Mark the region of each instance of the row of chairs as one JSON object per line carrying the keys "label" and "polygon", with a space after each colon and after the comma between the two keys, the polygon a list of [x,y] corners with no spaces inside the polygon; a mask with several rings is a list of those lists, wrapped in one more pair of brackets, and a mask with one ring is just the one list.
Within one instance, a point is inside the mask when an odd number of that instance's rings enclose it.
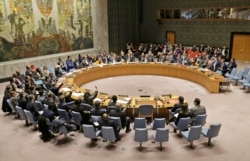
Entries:
{"label": "row of chairs", "polygon": [[235,85],[239,85],[237,84],[240,83],[244,86],[243,87],[248,89],[249,91],[250,85],[250,76],[249,72],[250,68],[249,67],[245,67],[244,69],[238,71],[237,68],[233,68],[231,72],[232,73],[229,73],[225,75],[227,78],[227,80],[229,83],[233,81],[235,82]]}
{"label": "row of chairs", "polygon": [[[202,124],[198,125],[191,126],[189,131],[189,125],[190,119],[189,117],[187,118],[181,118],[177,125],[176,126],[174,122],[169,124],[175,129],[178,130],[180,135],[181,135],[185,138],[190,142],[190,147],[193,147],[193,141],[199,139],[201,134],[206,137],[208,138],[208,143],[210,146],[211,142],[211,138],[218,136],[220,130],[221,124],[211,124],[209,128],[201,127],[203,126]],[[160,147],[162,150],[162,142],[165,142],[169,140],[169,131],[165,126],[163,123],[164,118],[156,118],[152,124],[151,122],[151,128],[156,131],[154,135],[154,140],[158,142],[160,142]],[[148,130],[146,126],[145,125],[145,121],[147,121],[142,119],[144,118],[135,118],[134,126],[135,132],[134,140],[138,142],[140,142],[140,149],[142,145],[142,142],[144,142],[148,141]],[[138,122],[140,122],[139,126]]]}

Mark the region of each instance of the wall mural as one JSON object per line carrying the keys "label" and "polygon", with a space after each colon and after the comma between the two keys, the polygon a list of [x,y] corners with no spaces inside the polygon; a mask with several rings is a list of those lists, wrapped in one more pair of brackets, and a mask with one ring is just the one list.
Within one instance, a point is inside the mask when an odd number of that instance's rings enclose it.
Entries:
{"label": "wall mural", "polygon": [[90,0],[59,0],[55,1],[51,0],[0,0],[0,62],[18,59],[38,56],[85,49],[93,48],[93,33],[92,26],[91,7]]}

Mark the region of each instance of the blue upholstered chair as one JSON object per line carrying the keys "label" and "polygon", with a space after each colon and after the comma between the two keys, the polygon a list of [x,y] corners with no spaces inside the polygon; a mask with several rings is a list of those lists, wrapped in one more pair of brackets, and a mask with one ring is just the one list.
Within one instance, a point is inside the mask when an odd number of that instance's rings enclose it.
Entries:
{"label": "blue upholstered chair", "polygon": [[72,117],[75,124],[79,126],[79,131],[82,131],[82,124],[81,126],[82,117],[80,113],[75,111],[72,111]]}
{"label": "blue upholstered chair", "polygon": [[236,74],[237,75],[233,77],[232,80],[235,81],[235,85],[237,85],[239,80],[241,80],[243,77],[243,70],[241,70]]}
{"label": "blue upholstered chair", "polygon": [[139,128],[146,128],[146,119],[144,118],[135,118],[134,121],[134,129]]}
{"label": "blue upholstered chair", "polygon": [[190,148],[194,147],[193,146],[193,141],[196,140],[200,139],[201,132],[202,128],[201,125],[196,125],[198,126],[192,126],[189,131],[182,131],[181,133],[184,138],[187,139],[188,142],[190,142]]}
{"label": "blue upholstered chair", "polygon": [[82,126],[84,137],[89,138],[90,138],[92,143],[94,143],[93,140],[94,139],[98,138],[99,135],[100,137],[101,131],[100,130],[96,130],[94,126],[92,125],[83,124]]}
{"label": "blue upholstered chair", "polygon": [[166,120],[165,118],[155,118],[153,122],[151,124],[151,128],[152,130],[156,130],[158,128],[165,128]]}
{"label": "blue upholstered chair", "polygon": [[71,120],[69,118],[67,111],[64,109],[59,109],[58,107],[58,113],[60,117],[61,118],[65,120],[66,122],[70,122]]}
{"label": "blue upholstered chair", "polygon": [[31,112],[25,109],[24,108],[24,112],[26,117],[28,121],[28,123],[29,123],[33,124],[34,128],[33,127],[34,130],[38,128],[37,127],[38,121],[35,121],[35,120]]}
{"label": "blue upholstered chair", "polygon": [[113,127],[109,126],[102,126],[101,129],[101,131],[103,139],[108,141],[109,143],[109,149],[112,145],[112,141],[113,143],[116,139],[115,134]]}
{"label": "blue upholstered chair", "polygon": [[218,136],[221,126],[221,123],[217,123],[219,124],[211,124],[209,128],[202,128],[202,132],[201,130],[202,135],[208,138],[208,145],[211,145],[211,139],[214,137]]}
{"label": "blue upholstered chair", "polygon": [[7,99],[7,102],[11,109],[12,109],[12,113],[16,114],[17,112],[17,110],[13,104],[10,99]]}
{"label": "blue upholstered chair", "polygon": [[169,129],[165,128],[157,128],[155,134],[154,135],[154,139],[156,142],[160,142],[160,148],[162,151],[162,142],[167,142],[169,139]]}
{"label": "blue upholstered chair", "polygon": [[16,106],[16,108],[21,120],[25,120],[25,125],[28,125],[28,121],[24,112],[22,108],[18,106]]}
{"label": "blue upholstered chair", "polygon": [[134,140],[135,142],[139,142],[140,143],[140,147],[139,147],[141,151],[142,147],[142,142],[144,142],[148,141],[148,130],[145,128],[136,128],[135,131]]}
{"label": "blue upholstered chair", "polygon": [[175,122],[171,122],[170,125],[175,129],[181,133],[181,131],[188,129],[188,126],[190,121],[190,117],[185,117],[187,118],[180,118],[180,119],[177,124],[176,126]]}
{"label": "blue upholstered chair", "polygon": [[114,117],[112,116],[108,118],[111,120],[113,120],[118,126],[120,131],[121,129],[122,131],[122,125],[120,117]]}
{"label": "blue upholstered chair", "polygon": [[207,114],[199,114],[201,115],[197,115],[195,118],[193,126],[199,125],[203,126],[205,124],[207,116]]}
{"label": "blue upholstered chair", "polygon": [[152,122],[153,120],[153,105],[140,105],[139,108],[139,117],[142,118],[150,117]]}

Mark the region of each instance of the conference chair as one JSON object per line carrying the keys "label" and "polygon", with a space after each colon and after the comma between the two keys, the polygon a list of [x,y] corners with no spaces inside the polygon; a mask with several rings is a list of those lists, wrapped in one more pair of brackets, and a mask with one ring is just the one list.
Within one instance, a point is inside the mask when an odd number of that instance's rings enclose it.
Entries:
{"label": "conference chair", "polygon": [[250,82],[248,83],[243,83],[243,88],[246,88],[247,90],[247,92],[249,92],[250,86]]}
{"label": "conference chair", "polygon": [[28,125],[28,121],[25,114],[23,110],[20,106],[16,106],[16,108],[21,120],[25,120],[25,125],[27,126]]}
{"label": "conference chair", "polygon": [[166,120],[165,118],[155,118],[153,122],[151,124],[151,128],[152,130],[156,130],[158,128],[165,128]]}
{"label": "conference chair", "polygon": [[120,117],[114,117],[112,116],[108,118],[111,120],[112,120],[118,125],[119,129],[120,130],[124,129],[122,127],[122,125]]}
{"label": "conference chair", "polygon": [[238,81],[242,79],[243,75],[243,70],[239,71],[236,75],[236,76],[232,77],[234,78],[231,79],[235,81],[235,85],[238,85]]}
{"label": "conference chair", "polygon": [[205,122],[206,122],[207,114],[199,114],[201,115],[197,115],[194,120],[193,126],[195,126],[199,125],[204,126]]}
{"label": "conference chair", "polygon": [[93,107],[90,105],[85,103],[81,103],[80,105],[83,109],[85,111],[90,111]]}
{"label": "conference chair", "polygon": [[48,105],[47,104],[43,104],[45,110],[48,109]]}
{"label": "conference chair", "polygon": [[180,118],[180,119],[177,124],[176,126],[175,122],[171,122],[170,124],[174,129],[178,131],[179,130],[180,135],[181,133],[181,131],[189,129],[188,128],[188,126],[190,121],[190,117],[185,117],[187,118]]}
{"label": "conference chair", "polygon": [[35,103],[38,108],[39,111],[44,111],[45,109],[41,101],[35,100]]}
{"label": "conference chair", "polygon": [[12,113],[16,115],[14,116],[17,117],[17,110],[13,104],[10,99],[7,99],[7,102],[11,109],[12,109]]}
{"label": "conference chair", "polygon": [[147,124],[146,126],[146,119],[144,118],[135,118],[134,121],[134,129],[139,128],[146,128]]}
{"label": "conference chair", "polygon": [[140,144],[139,149],[142,150],[142,142],[144,142],[148,141],[148,130],[145,128],[137,128],[135,129],[134,140],[135,142],[139,142]]}
{"label": "conference chair", "polygon": [[60,126],[58,130],[59,130],[59,133],[64,134],[64,137],[67,137],[67,135],[69,132],[66,127],[67,126],[64,125]]}
{"label": "conference chair", "polygon": [[101,121],[102,117],[101,116],[91,115],[91,119],[93,122],[97,122]]}
{"label": "conference chair", "polygon": [[108,141],[109,143],[109,149],[112,145],[112,141],[113,142],[118,138],[115,137],[115,133],[113,127],[109,126],[102,126],[101,129],[101,131],[103,139]]}
{"label": "conference chair", "polygon": [[107,109],[108,114],[109,113],[114,110],[116,110],[116,107],[114,106],[108,106]]}
{"label": "conference chair", "polygon": [[65,103],[72,109],[75,104],[75,101],[70,101],[72,102]]}
{"label": "conference chair", "polygon": [[89,138],[91,139],[91,143],[95,143],[94,142],[93,140],[98,138],[100,136],[101,132],[100,130],[96,130],[94,126],[92,125],[83,124],[82,126],[83,132],[84,137]]}
{"label": "conference chair", "polygon": [[145,117],[143,118],[150,117],[151,119],[152,122],[153,120],[153,105],[140,105],[139,108],[139,117]]}
{"label": "conference chair", "polygon": [[250,74],[249,74],[244,78],[246,79],[239,80],[239,83],[243,84],[246,83],[250,83]]}
{"label": "conference chair", "polygon": [[226,73],[225,76],[225,77],[229,78],[227,77],[234,77],[237,71],[237,68],[233,68],[230,73]]}
{"label": "conference chair", "polygon": [[81,126],[82,117],[80,113],[75,111],[72,111],[72,117],[74,122],[78,127],[79,125],[79,130],[81,133],[82,129],[82,124]]}
{"label": "conference chair", "polygon": [[60,117],[61,118],[65,120],[66,122],[70,122],[71,120],[69,118],[67,111],[64,109],[59,109],[58,107],[58,113]]}
{"label": "conference chair", "polygon": [[243,78],[246,78],[250,69],[249,67],[244,67],[243,72]]}
{"label": "conference chair", "polygon": [[189,142],[190,142],[190,148],[194,147],[193,146],[193,141],[196,140],[200,139],[201,132],[202,128],[201,125],[196,125],[198,126],[192,126],[189,131],[182,131],[181,133],[184,138]]}
{"label": "conference chair", "polygon": [[217,123],[219,124],[211,124],[209,128],[202,128],[202,132],[201,130],[202,135],[208,138],[208,145],[211,145],[211,139],[214,137],[218,136],[221,126],[221,123]]}
{"label": "conference chair", "polygon": [[25,109],[24,108],[24,112],[26,117],[28,121],[28,123],[33,124],[34,127],[33,130],[37,129],[37,127],[38,121],[35,121],[35,120],[31,112]]}
{"label": "conference chair", "polygon": [[155,134],[154,135],[154,139],[155,141],[160,143],[160,150],[162,150],[162,142],[167,142],[169,139],[169,129],[165,128],[157,128]]}

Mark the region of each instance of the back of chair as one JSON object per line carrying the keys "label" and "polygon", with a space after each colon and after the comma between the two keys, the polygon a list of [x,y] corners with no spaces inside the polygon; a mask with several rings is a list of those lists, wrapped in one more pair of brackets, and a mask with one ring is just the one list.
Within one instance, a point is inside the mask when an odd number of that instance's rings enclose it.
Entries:
{"label": "back of chair", "polygon": [[7,98],[7,102],[10,107],[12,110],[12,112],[17,112],[16,108],[15,107],[9,98],[8,100]]}
{"label": "back of chair", "polygon": [[218,136],[221,126],[221,123],[217,124],[211,124],[209,129],[208,130],[207,136],[211,138],[214,137]]}
{"label": "back of chair", "polygon": [[24,108],[24,112],[29,123],[35,124],[35,121],[33,116],[31,112],[25,109]]}
{"label": "back of chair", "polygon": [[93,107],[91,105],[84,103],[82,103],[80,104],[84,111],[90,111]]}
{"label": "back of chair", "polygon": [[194,126],[199,125],[203,126],[205,124],[207,116],[207,114],[203,114],[201,115],[197,115],[194,122]]}
{"label": "back of chair", "polygon": [[112,120],[119,126],[120,130],[122,129],[122,125],[120,117],[109,117],[110,120]]}
{"label": "back of chair", "polygon": [[38,108],[39,111],[45,110],[44,106],[43,106],[42,102],[41,102],[37,100],[35,100],[35,103]]}
{"label": "back of chair", "polygon": [[236,72],[237,72],[237,68],[233,68],[230,74],[230,75],[235,76]]}
{"label": "back of chair", "polygon": [[72,111],[72,116],[75,124],[80,125],[81,125],[82,118],[80,113],[75,111]]}
{"label": "back of chair", "polygon": [[190,121],[190,117],[185,117],[187,118],[180,118],[180,119],[177,124],[177,130],[184,130],[188,129],[188,126]]}
{"label": "back of chair", "polygon": [[70,101],[72,102],[68,102],[67,105],[71,108],[73,108],[74,104],[75,106],[75,101]]}
{"label": "back of chair", "polygon": [[16,106],[17,111],[19,114],[22,120],[26,120],[26,116],[22,108],[18,106]]}
{"label": "back of chair", "polygon": [[193,141],[191,140],[196,140],[200,138],[202,127],[201,125],[196,125],[198,126],[192,126],[190,129],[188,137],[188,140]]}
{"label": "back of chair", "polygon": [[101,116],[91,115],[91,120],[97,122],[98,122],[102,119]]}
{"label": "back of chair", "polygon": [[134,121],[134,129],[139,128],[146,128],[146,119],[144,118],[135,118]]}
{"label": "back of chair", "polygon": [[156,130],[158,128],[165,128],[166,120],[165,118],[155,118],[152,124],[152,130]]}
{"label": "back of chair", "polygon": [[249,67],[245,67],[243,70],[243,76],[247,76],[248,73],[250,69]]}
{"label": "back of chair", "polygon": [[241,70],[236,74],[236,76],[232,78],[234,79],[242,79],[243,75],[243,70]]}
{"label": "back of chair", "polygon": [[65,109],[59,109],[58,107],[58,113],[61,118],[63,118],[66,122],[70,122],[69,116],[68,115]]}
{"label": "back of chair", "polygon": [[150,116],[150,118],[153,114],[153,105],[140,105],[139,108],[139,117],[146,117]]}
{"label": "back of chair", "polygon": [[165,128],[157,128],[157,129],[155,133],[155,138],[154,136],[155,141],[160,142],[164,142],[169,140],[169,129]]}
{"label": "back of chair", "polygon": [[102,126],[101,129],[102,136],[104,140],[115,141],[116,139],[113,127],[107,126]]}
{"label": "back of chair", "polygon": [[85,137],[90,138],[96,138],[96,134],[94,126],[92,125],[83,124],[82,126],[83,128],[83,133]]}
{"label": "back of chair", "polygon": [[135,130],[134,141],[139,142],[144,142],[148,140],[148,130],[145,128],[136,128]]}

